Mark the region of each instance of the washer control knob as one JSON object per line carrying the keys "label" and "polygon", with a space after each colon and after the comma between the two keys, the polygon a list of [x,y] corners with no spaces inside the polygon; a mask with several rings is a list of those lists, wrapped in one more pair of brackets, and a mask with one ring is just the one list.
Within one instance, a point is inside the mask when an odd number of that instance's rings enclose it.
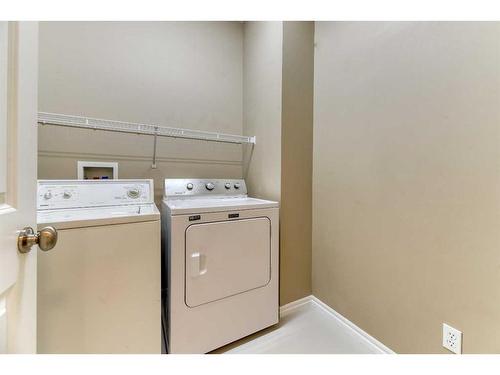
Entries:
{"label": "washer control knob", "polygon": [[188,183],[186,186],[186,187],[188,190],[192,190],[194,186],[192,183]]}
{"label": "washer control knob", "polygon": [[206,184],[206,189],[210,191],[214,189],[215,187],[216,186],[212,183],[210,182]]}
{"label": "washer control knob", "polygon": [[235,183],[234,186],[235,189],[239,189],[241,185],[239,184],[241,183]]}
{"label": "washer control knob", "polygon": [[52,193],[49,191],[45,193],[43,197],[47,200],[52,198]]}
{"label": "washer control knob", "polygon": [[137,188],[133,188],[127,191],[127,195],[129,198],[136,199],[140,197],[140,190]]}
{"label": "washer control knob", "polygon": [[224,185],[227,190],[228,188],[228,191],[231,187],[231,184],[229,183],[225,183],[225,185]]}
{"label": "washer control knob", "polygon": [[71,198],[72,194],[71,196],[71,192],[67,191],[64,191],[63,196],[64,199],[68,199]]}

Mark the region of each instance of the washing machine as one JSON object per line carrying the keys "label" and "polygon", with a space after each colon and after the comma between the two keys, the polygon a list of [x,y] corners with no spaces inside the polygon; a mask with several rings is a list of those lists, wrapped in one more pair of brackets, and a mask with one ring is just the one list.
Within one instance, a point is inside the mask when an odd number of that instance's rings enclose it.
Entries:
{"label": "washing machine", "polygon": [[39,353],[161,353],[161,240],[160,215],[153,199],[153,180],[39,180],[38,185],[38,203],[37,222],[39,227],[54,226],[58,233],[58,242],[52,250],[38,253],[37,344]]}
{"label": "washing machine", "polygon": [[244,179],[166,179],[161,209],[162,219],[162,252],[163,276],[162,280],[165,338],[169,353],[206,353],[277,323],[279,319],[278,284],[279,276],[279,208],[277,202],[248,197]]}

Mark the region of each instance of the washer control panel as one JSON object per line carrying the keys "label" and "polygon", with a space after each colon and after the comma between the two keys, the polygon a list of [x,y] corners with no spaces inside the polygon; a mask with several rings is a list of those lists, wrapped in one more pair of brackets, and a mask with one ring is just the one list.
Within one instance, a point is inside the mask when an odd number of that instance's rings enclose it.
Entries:
{"label": "washer control panel", "polygon": [[38,210],[49,209],[112,206],[119,205],[153,203],[154,196],[153,180],[38,180],[37,205]]}
{"label": "washer control panel", "polygon": [[211,196],[228,197],[238,197],[247,195],[247,191],[245,181],[242,179],[165,179],[164,196],[169,198],[178,197],[192,197],[196,196],[205,197]]}

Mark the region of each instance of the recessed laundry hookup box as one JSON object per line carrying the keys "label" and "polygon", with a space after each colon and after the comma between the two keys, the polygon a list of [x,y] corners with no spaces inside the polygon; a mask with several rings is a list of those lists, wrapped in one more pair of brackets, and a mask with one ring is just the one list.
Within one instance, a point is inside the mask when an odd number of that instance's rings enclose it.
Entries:
{"label": "recessed laundry hookup box", "polygon": [[77,175],[78,179],[82,180],[103,179],[118,179],[118,162],[106,162],[84,161],[77,161]]}

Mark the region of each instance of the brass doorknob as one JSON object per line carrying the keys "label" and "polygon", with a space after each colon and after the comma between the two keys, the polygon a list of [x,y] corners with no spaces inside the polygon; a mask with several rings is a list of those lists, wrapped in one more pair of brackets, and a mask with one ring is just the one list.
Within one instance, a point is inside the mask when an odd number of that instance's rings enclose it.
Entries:
{"label": "brass doorknob", "polygon": [[25,227],[23,230],[19,231],[18,238],[18,248],[19,252],[24,253],[29,252],[34,244],[38,244],[39,248],[44,251],[51,250],[56,245],[58,236],[57,231],[53,226],[48,226],[35,233],[32,227]]}

